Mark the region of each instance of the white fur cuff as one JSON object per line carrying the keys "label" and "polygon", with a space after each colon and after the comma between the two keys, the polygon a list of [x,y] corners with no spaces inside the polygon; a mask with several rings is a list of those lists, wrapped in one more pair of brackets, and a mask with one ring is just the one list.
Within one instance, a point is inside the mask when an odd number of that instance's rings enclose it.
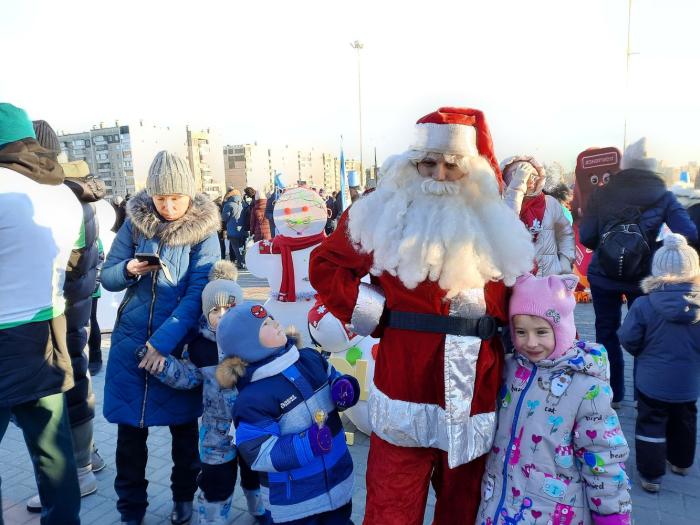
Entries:
{"label": "white fur cuff", "polygon": [[380,287],[370,284],[364,283],[360,283],[357,300],[351,319],[351,324],[354,332],[360,335],[365,336],[370,335],[376,328],[379,323],[385,304],[385,297]]}

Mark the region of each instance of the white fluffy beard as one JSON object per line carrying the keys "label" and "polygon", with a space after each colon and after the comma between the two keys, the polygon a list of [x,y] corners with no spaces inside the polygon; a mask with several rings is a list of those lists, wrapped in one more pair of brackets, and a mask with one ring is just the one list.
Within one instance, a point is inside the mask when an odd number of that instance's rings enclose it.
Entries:
{"label": "white fluffy beard", "polygon": [[518,217],[502,202],[494,173],[487,161],[481,157],[462,160],[467,175],[458,181],[442,182],[422,178],[414,163],[417,152],[410,151],[387,159],[382,169],[382,178],[376,190],[353,204],[349,211],[349,231],[351,239],[363,253],[373,253],[372,274],[379,275],[385,271],[399,278],[407,288],[412,289],[427,279],[437,282],[449,299],[468,289],[481,287],[488,281],[502,279],[506,285],[512,285],[517,277],[530,271],[533,265],[534,251],[530,235]]}

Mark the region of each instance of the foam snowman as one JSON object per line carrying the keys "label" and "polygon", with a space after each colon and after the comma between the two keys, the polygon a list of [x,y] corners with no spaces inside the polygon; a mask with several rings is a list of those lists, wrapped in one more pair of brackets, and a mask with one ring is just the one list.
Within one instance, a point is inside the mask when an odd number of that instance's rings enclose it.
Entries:
{"label": "foam snowman", "polygon": [[328,215],[325,201],[314,191],[304,188],[294,188],[286,190],[275,203],[273,214],[277,235],[271,240],[256,241],[246,252],[246,266],[255,277],[266,278],[270,287],[270,295],[264,306],[272,316],[285,326],[292,325],[298,329],[307,343],[310,339],[307,326],[308,322],[307,317],[309,310],[314,305],[316,292],[310,284],[308,270],[311,251],[326,237],[324,231]]}
{"label": "foam snowman", "polygon": [[349,374],[356,378],[360,385],[360,399],[357,404],[343,412],[354,425],[363,433],[370,436],[371,430],[367,400],[373,383],[376,356],[379,340],[371,337],[364,337],[352,332],[325,307],[321,302],[317,301],[308,314],[308,328],[313,342],[322,350],[330,353],[329,362],[342,374]]}

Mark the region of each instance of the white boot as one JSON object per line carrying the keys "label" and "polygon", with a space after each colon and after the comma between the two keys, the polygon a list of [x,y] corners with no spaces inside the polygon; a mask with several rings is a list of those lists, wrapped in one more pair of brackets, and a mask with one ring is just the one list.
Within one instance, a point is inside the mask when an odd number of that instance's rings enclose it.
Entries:
{"label": "white boot", "polygon": [[229,497],[227,500],[218,502],[209,502],[200,491],[197,499],[196,506],[196,513],[198,520],[196,523],[200,525],[228,525],[229,521],[229,515],[231,507],[232,497]]}
{"label": "white boot", "polygon": [[[93,473],[91,464],[86,465],[88,466],[78,468],[77,471],[81,498],[94,493],[97,491],[97,480]],[[39,495],[37,494],[27,501],[26,507],[29,512],[37,513],[41,512],[42,507]]]}
{"label": "white boot", "polygon": [[265,509],[259,489],[251,490],[243,489],[244,494],[247,502],[248,512],[253,516],[261,516],[265,514]]}
{"label": "white boot", "polygon": [[93,465],[89,464],[84,467],[77,468],[81,498],[94,493],[97,491],[97,480],[92,471],[92,466]]}

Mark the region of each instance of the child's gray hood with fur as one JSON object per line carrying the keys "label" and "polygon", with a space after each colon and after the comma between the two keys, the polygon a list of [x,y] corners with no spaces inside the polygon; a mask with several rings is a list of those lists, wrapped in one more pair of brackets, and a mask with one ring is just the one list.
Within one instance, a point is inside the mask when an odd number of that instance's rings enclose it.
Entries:
{"label": "child's gray hood with fur", "polygon": [[219,212],[215,204],[204,194],[197,194],[192,200],[190,207],[184,216],[174,221],[166,221],[161,218],[156,209],[152,199],[143,189],[128,201],[127,208],[127,213],[134,227],[134,232],[139,233],[150,239],[155,237],[161,239],[164,244],[170,246],[182,246],[199,243],[213,233],[218,231],[221,225]]}

